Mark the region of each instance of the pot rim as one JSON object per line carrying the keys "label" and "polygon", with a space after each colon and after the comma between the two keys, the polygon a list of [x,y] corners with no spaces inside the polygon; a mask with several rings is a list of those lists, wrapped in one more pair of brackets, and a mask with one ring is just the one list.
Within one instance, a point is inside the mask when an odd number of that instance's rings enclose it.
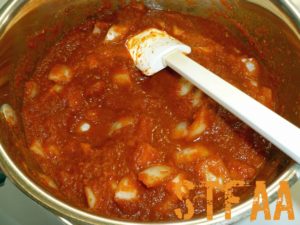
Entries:
{"label": "pot rim", "polygon": [[[227,221],[225,219],[225,212],[222,211],[214,215],[214,220],[209,221],[205,218],[194,219],[187,221],[154,222],[146,223],[126,221],[115,219],[111,219],[95,215],[76,208],[54,197],[48,192],[36,184],[19,169],[0,143],[0,166],[9,179],[24,193],[37,202],[57,215],[72,221],[78,221],[90,224],[117,224],[124,225],[141,224],[190,225],[202,224],[204,223],[208,225],[213,224],[230,224],[238,221],[250,215],[250,213],[252,206],[252,198],[232,208],[232,219]],[[268,198],[270,203],[276,199],[279,185],[281,181],[288,181],[291,186],[295,184],[300,178],[300,165],[292,162],[289,167],[271,184],[267,188]],[[0,11],[0,38],[1,38],[10,20],[15,16],[18,11],[28,0],[13,0],[6,3]],[[279,0],[276,7],[285,6],[284,10],[288,19],[293,22],[294,30],[298,31],[297,34],[299,37],[300,23],[300,12],[297,11],[296,7],[291,7],[289,0]],[[274,4],[273,0],[269,0]],[[255,0],[248,0],[253,2]]]}

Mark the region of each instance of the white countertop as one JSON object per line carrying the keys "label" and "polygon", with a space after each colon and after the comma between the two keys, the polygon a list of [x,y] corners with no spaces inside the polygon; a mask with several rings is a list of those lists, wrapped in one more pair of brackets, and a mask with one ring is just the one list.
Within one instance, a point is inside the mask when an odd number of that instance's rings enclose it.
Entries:
{"label": "white countertop", "polygon": [[[45,209],[30,199],[25,195],[18,190],[14,185],[7,181],[4,187],[0,187],[0,225],[58,225],[62,224],[55,216]],[[260,213],[258,217],[258,220],[254,222],[250,222],[250,218],[247,218],[241,222],[238,223],[238,225],[269,225],[273,224],[280,225],[298,225],[300,221],[300,181],[294,186],[292,188],[292,196],[294,207],[295,217],[295,221],[288,221],[287,218],[286,213],[283,213],[281,220],[276,222],[272,221],[266,222]],[[271,215],[274,215],[275,207],[275,203],[273,203],[270,208],[271,208]],[[292,2],[300,8],[300,0],[291,0]],[[0,0],[0,7],[1,7],[6,0]]]}

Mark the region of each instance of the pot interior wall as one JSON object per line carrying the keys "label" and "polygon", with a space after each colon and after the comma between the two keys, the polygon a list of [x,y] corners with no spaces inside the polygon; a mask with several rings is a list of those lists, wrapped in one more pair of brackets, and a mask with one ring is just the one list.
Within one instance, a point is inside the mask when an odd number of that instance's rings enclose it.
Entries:
{"label": "pot interior wall", "polygon": [[[73,1],[69,0],[63,1],[59,0],[30,1],[25,4],[14,18],[10,21],[0,37],[0,104],[7,103],[11,104],[18,114],[19,122],[15,128],[11,129],[1,117],[0,126],[0,140],[2,145],[18,165],[25,163],[27,168],[33,167],[38,169],[38,165],[35,164],[22,153],[27,151],[26,142],[22,130],[22,121],[19,113],[22,106],[23,84],[33,73],[35,66],[50,46],[54,44],[67,30],[83,21],[87,17],[101,11],[113,10],[122,5],[117,1],[81,0]],[[227,1],[193,0],[166,1],[160,0],[145,0],[145,4],[151,8],[172,10],[194,15],[206,17],[224,24],[237,36],[246,43],[250,43],[256,51],[257,57],[266,65],[277,81],[277,90],[278,102],[277,111],[295,124],[300,125],[300,93],[298,89],[300,85],[300,42],[297,36],[277,17],[266,10],[246,1],[228,1],[228,5],[219,3]],[[274,160],[281,159],[282,165],[272,177],[274,179],[288,167],[288,159],[278,151],[273,156]],[[123,5],[125,1],[120,1]]]}

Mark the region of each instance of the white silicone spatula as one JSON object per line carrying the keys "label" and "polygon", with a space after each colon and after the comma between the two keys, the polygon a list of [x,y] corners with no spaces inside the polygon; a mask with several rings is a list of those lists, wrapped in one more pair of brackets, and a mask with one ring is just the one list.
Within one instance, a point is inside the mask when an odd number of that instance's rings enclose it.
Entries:
{"label": "white silicone spatula", "polygon": [[186,56],[191,52],[191,48],[172,37],[165,32],[155,29],[149,29],[127,40],[126,45],[135,64],[145,75],[149,76],[153,75],[168,66],[174,70],[192,83],[221,105],[232,113],[260,134],[267,139],[297,162],[300,163],[300,129],[277,114],[213,73]]}

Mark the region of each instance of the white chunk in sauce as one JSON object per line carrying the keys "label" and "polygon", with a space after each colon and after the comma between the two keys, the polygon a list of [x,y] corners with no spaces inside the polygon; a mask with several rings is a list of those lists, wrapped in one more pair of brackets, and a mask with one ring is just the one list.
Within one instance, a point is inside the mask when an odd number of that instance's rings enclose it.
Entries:
{"label": "white chunk in sauce", "polygon": [[89,123],[86,122],[82,123],[79,127],[78,132],[82,133],[87,132],[90,130],[91,126]]}
{"label": "white chunk in sauce", "polygon": [[57,185],[54,181],[54,180],[47,176],[43,174],[39,174],[40,177],[43,182],[49,187],[54,189],[58,189]]}
{"label": "white chunk in sauce", "polygon": [[125,36],[128,30],[128,28],[124,26],[120,25],[113,25],[108,31],[108,32],[105,38],[105,42],[108,42],[120,40],[121,38]]}
{"label": "white chunk in sauce", "polygon": [[97,22],[94,26],[93,32],[91,32],[95,35],[101,34],[101,29],[98,25]]}
{"label": "white chunk in sauce", "polygon": [[66,84],[70,82],[72,80],[73,76],[71,69],[66,65],[60,64],[56,65],[51,69],[51,70],[48,76],[48,79],[56,83],[61,84]]}
{"label": "white chunk in sauce", "polygon": [[206,160],[200,165],[199,172],[200,179],[204,179],[206,181],[216,181],[220,184],[223,184],[229,180],[230,178],[229,172],[223,161],[220,157],[216,157],[212,158],[209,158]]}
{"label": "white chunk in sauce", "polygon": [[207,169],[205,173],[206,181],[210,181],[214,182],[216,181],[220,184],[224,184],[224,179],[221,177],[219,177],[214,174],[208,170]]}
{"label": "white chunk in sauce", "polygon": [[188,123],[186,122],[182,122],[178,124],[177,125],[175,128],[172,132],[172,138],[175,139],[180,139],[185,138],[188,134]]}
{"label": "white chunk in sauce", "polygon": [[187,95],[192,91],[193,87],[193,85],[188,81],[183,78],[181,79],[180,80],[178,86],[177,92],[178,96],[182,97]]}
{"label": "white chunk in sauce", "polygon": [[207,119],[206,118],[206,114],[204,110],[202,108],[202,110],[198,112],[193,123],[190,125],[187,138],[189,139],[187,140],[193,140],[197,138],[201,135],[203,134],[203,133],[206,129],[208,125]]}
{"label": "white chunk in sauce", "polygon": [[135,119],[131,117],[125,117],[113,123],[110,129],[109,134],[110,136],[117,132],[118,131],[124,128],[125,127],[129,126],[134,125],[135,121]]}
{"label": "white chunk in sauce", "polygon": [[193,183],[185,179],[185,176],[182,174],[178,174],[177,176],[170,181],[167,185],[167,189],[172,193],[177,196],[180,200],[188,198],[190,190],[193,190],[195,187]]}
{"label": "white chunk in sauce", "polygon": [[200,107],[202,102],[203,92],[197,89],[194,93],[193,95],[192,102],[193,107]]}
{"label": "white chunk in sauce", "polygon": [[17,123],[17,116],[13,108],[8,104],[4,104],[2,105],[0,110],[9,126],[15,126]]}
{"label": "white chunk in sauce", "polygon": [[31,151],[40,156],[45,157],[45,153],[43,148],[41,142],[37,140],[36,140],[31,144],[30,149]]}
{"label": "white chunk in sauce", "polygon": [[115,194],[115,199],[117,202],[120,201],[133,201],[138,199],[138,190],[137,186],[135,182],[132,178],[126,177],[119,182]]}
{"label": "white chunk in sauce", "polygon": [[180,163],[189,163],[195,161],[196,161],[199,159],[204,158],[210,155],[210,153],[209,149],[202,145],[198,144],[197,145],[183,149],[183,150],[176,153],[175,157],[177,162]]}
{"label": "white chunk in sauce", "polygon": [[157,165],[159,166],[154,166],[147,169],[139,173],[139,177],[138,175],[139,180],[143,182],[148,188],[157,186],[161,184],[172,175],[173,171],[173,170],[171,167],[162,165]]}
{"label": "white chunk in sauce", "polygon": [[257,66],[253,58],[243,58],[242,61],[245,65],[247,70],[251,73],[257,70]]}
{"label": "white chunk in sauce", "polygon": [[95,194],[92,189],[91,187],[86,187],[84,188],[85,194],[89,208],[94,208],[96,204],[97,199],[96,198]]}
{"label": "white chunk in sauce", "polygon": [[259,69],[259,65],[257,61],[253,58],[242,58],[241,60],[244,65],[244,72],[247,79],[249,80],[251,85],[255,87],[258,87],[258,83]]}

